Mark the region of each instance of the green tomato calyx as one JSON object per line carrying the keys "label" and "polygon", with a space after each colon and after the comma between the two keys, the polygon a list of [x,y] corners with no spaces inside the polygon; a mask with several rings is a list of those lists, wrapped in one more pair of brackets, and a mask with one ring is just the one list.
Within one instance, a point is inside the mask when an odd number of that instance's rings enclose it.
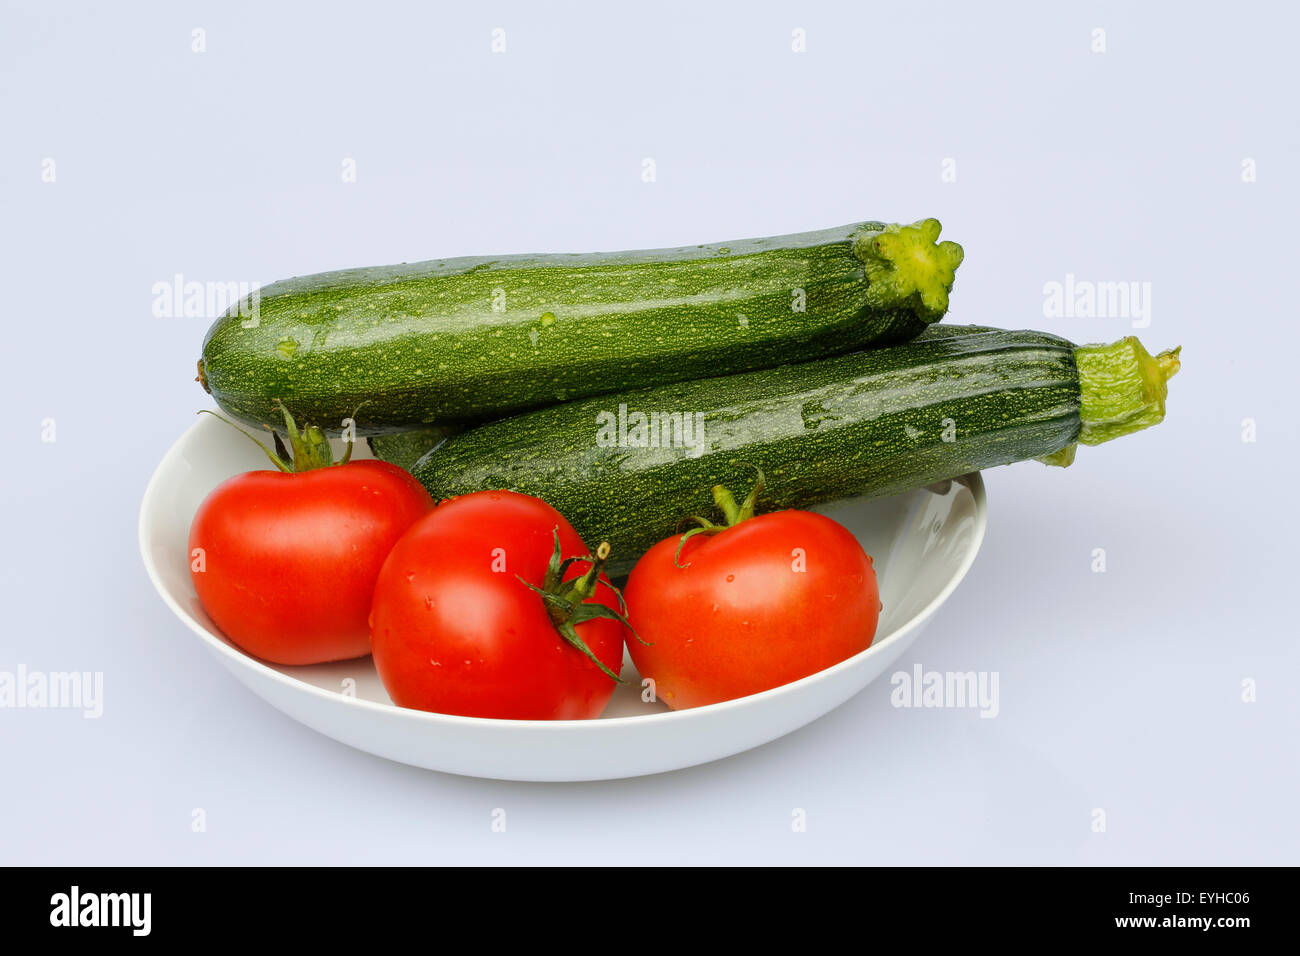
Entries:
{"label": "green tomato calyx", "polygon": [[[600,618],[618,621],[640,641],[640,637],[626,618],[626,605],[620,590],[607,581],[603,582],[615,593],[619,603],[618,612],[599,601],[592,601],[610,551],[609,543],[601,542],[594,555],[563,559],[557,528],[553,530],[554,546],[542,586],[537,586],[517,575],[519,580],[542,599],[549,617],[561,637],[569,644],[587,657],[607,676],[620,683],[627,683],[598,658],[577,632],[577,625]],[[590,566],[584,574],[566,581],[565,575],[571,566],[578,562],[590,562]]]}
{"label": "green tomato calyx", "polygon": [[327,467],[346,464],[350,461],[355,442],[350,430],[345,431],[345,454],[335,463],[329,439],[319,427],[312,425],[300,430],[287,407],[277,401],[284,418],[288,447],[278,432],[265,426],[271,432],[275,449],[270,448],[256,437],[229,419],[209,409],[200,410],[200,414],[210,414],[239,431],[259,446],[276,468],[283,473],[294,474]]}
{"label": "green tomato calyx", "polygon": [[755,516],[757,502],[766,484],[761,468],[754,466],[756,473],[755,481],[743,502],[738,505],[732,493],[723,485],[715,485],[712,489],[712,495],[716,506],[723,513],[724,523],[718,524],[703,516],[691,516],[686,520],[696,522],[698,526],[687,531],[680,537],[673,563],[679,568],[688,567],[680,562],[681,552],[687,541],[698,534],[711,535],[720,533]]}

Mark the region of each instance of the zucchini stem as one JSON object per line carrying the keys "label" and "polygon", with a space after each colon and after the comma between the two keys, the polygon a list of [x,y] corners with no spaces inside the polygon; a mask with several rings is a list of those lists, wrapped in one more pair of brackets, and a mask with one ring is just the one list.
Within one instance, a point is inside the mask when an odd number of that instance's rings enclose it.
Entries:
{"label": "zucchini stem", "polygon": [[878,308],[909,308],[924,323],[938,322],[946,313],[956,270],[964,258],[963,247],[952,241],[937,242],[942,227],[937,219],[929,218],[910,225],[889,224],[877,229],[864,229],[854,240],[854,254],[863,262],[868,283],[867,302]]}
{"label": "zucchini stem", "polygon": [[1180,347],[1151,356],[1136,337],[1130,336],[1108,345],[1088,345],[1077,347],[1075,353],[1080,378],[1082,427],[1078,440],[1081,444],[1096,445],[1159,424],[1165,417],[1168,380],[1180,370]]}

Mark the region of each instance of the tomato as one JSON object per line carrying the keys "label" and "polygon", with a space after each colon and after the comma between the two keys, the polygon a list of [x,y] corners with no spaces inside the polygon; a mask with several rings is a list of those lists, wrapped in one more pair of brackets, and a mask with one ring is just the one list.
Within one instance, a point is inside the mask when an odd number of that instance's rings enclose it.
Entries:
{"label": "tomato", "polygon": [[656,696],[675,709],[695,707],[758,693],[811,675],[868,648],[875,633],[880,605],[872,561],[849,530],[823,515],[791,510],[748,517],[716,533],[672,537],[652,547],[633,569],[625,589],[629,621],[646,644],[629,642],[630,655],[643,678],[653,679]]}
{"label": "tomato", "polygon": [[[387,462],[367,460],[325,465],[320,458],[320,448],[304,449],[294,428],[295,463],[305,471],[253,471],[233,477],[216,488],[201,504],[190,529],[191,575],[200,601],[212,620],[231,641],[250,654],[278,664],[300,665],[355,658],[369,653],[368,619],[374,583],[391,547],[412,524],[434,507],[431,497],[410,474]],[[328,445],[317,430],[307,431],[323,444],[328,462]],[[290,467],[272,455],[280,468]]]}
{"label": "tomato", "polygon": [[[539,499],[507,491],[484,491],[446,500],[411,528],[388,555],[376,583],[371,622],[371,646],[377,671],[392,700],[400,706],[466,716],[523,719],[584,719],[599,716],[612,694],[622,662],[624,625],[616,618],[619,598],[599,569],[603,560],[576,561],[561,575],[555,549],[564,560],[590,554],[579,536],[557,510]],[[554,620],[543,597],[530,586],[561,592],[582,580],[589,596],[569,594],[575,603],[588,606],[567,623]],[[593,653],[595,661],[562,635],[568,631]]]}

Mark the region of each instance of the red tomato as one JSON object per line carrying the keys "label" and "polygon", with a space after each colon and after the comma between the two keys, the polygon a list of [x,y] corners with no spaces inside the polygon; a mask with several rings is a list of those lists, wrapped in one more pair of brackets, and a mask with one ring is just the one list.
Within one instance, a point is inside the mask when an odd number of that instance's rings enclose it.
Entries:
{"label": "red tomato", "polygon": [[803,511],[780,511],[748,518],[718,533],[693,535],[678,551],[681,535],[664,540],[649,550],[631,572],[625,591],[629,621],[646,644],[629,641],[629,651],[642,677],[655,680],[655,694],[673,709],[696,707],[753,694],[806,677],[866,649],[874,638],[880,605],[872,561],[849,530],[825,516]]}
{"label": "red tomato", "polygon": [[[442,501],[398,542],[385,562],[376,585],[371,622],[371,642],[375,666],[392,700],[400,706],[466,716],[523,719],[581,719],[597,717],[606,705],[617,682],[561,635],[542,597],[523,582],[543,587],[557,536],[564,559],[590,554],[578,534],[554,508],[537,498],[506,491],[484,491]],[[597,618],[576,624],[574,631],[605,667],[616,675],[622,664],[624,625],[617,620]],[[590,600],[617,611],[619,598],[601,574]],[[579,561],[570,566],[562,580],[571,582],[590,570],[591,562]]]}
{"label": "red tomato", "polygon": [[375,580],[386,555],[402,534],[434,505],[429,495],[410,474],[386,462],[365,460],[293,473],[266,470],[241,474],[223,483],[202,503],[194,519],[189,538],[192,577],[202,605],[227,638],[249,653],[279,664],[310,664],[358,657],[369,653],[367,622]]}

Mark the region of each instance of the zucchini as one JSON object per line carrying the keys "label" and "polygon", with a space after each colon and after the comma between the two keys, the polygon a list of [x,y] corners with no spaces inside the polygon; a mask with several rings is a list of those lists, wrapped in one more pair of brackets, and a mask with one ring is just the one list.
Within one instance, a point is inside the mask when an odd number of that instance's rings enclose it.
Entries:
{"label": "zucchini", "polygon": [[371,450],[375,457],[398,466],[409,471],[420,457],[439,445],[449,436],[461,430],[454,426],[438,426],[434,425],[405,431],[370,436],[367,440]]}
{"label": "zucchini", "polygon": [[909,339],[943,316],[962,249],[952,241],[937,242],[941,224],[931,218],[906,227],[869,221],[824,231],[673,249],[599,254],[465,258],[325,273],[273,283],[214,322],[204,341],[197,378],[229,416],[270,427],[280,422],[279,401],[300,417],[337,433],[344,419],[355,416],[357,434],[377,434],[431,424],[472,423],[580,397],[799,361]]}
{"label": "zucchini", "polygon": [[437,499],[485,489],[509,489],[541,497],[558,509],[590,544],[605,539],[613,548],[612,572],[621,574],[651,545],[672,534],[684,517],[711,513],[713,485],[739,486],[759,468],[766,476],[764,500],[768,509],[800,508],[851,495],[885,496],[986,468],[1032,458],[1068,465],[1076,443],[1094,444],[1158,423],[1164,416],[1166,380],[1178,370],[1177,350],[1152,358],[1134,337],[1106,346],[1078,346],[1048,333],[936,325],[910,343],[801,364],[664,386],[563,404],[481,426],[455,436],[420,459],[412,472]]}

